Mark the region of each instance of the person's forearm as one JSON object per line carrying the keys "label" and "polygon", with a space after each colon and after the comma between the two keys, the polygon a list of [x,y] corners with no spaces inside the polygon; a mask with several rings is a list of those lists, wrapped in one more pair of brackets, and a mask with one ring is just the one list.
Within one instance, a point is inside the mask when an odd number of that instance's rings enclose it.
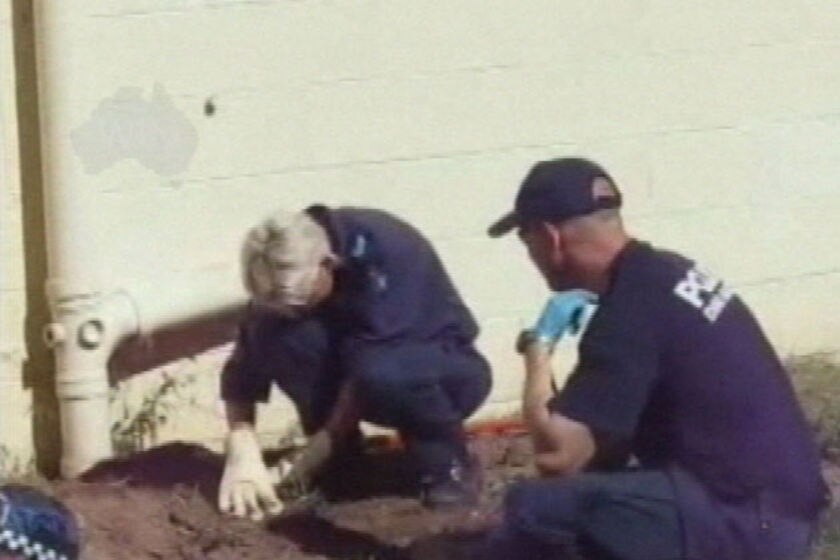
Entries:
{"label": "person's forearm", "polygon": [[525,363],[526,375],[523,393],[523,419],[532,437],[537,452],[556,451],[550,443],[545,431],[550,415],[548,408],[548,404],[553,395],[551,359],[551,353],[546,349],[535,345],[525,352]]}
{"label": "person's forearm", "polygon": [[249,429],[253,430],[255,426],[256,416],[256,406],[254,402],[232,401],[225,401],[226,416],[229,430],[245,429]]}
{"label": "person's forearm", "polygon": [[327,461],[333,456],[334,450],[346,444],[347,436],[358,424],[360,420],[360,413],[353,382],[348,380],[341,388],[330,416],[322,428],[310,436],[306,448],[293,462],[287,481],[298,487],[298,492],[302,488],[307,488],[311,483],[313,478],[320,472]]}
{"label": "person's forearm", "polygon": [[332,437],[338,442],[343,441],[343,437],[357,427],[361,417],[361,409],[356,392],[355,385],[352,380],[347,380],[343,385],[340,390],[331,414],[326,423],[325,427]]}

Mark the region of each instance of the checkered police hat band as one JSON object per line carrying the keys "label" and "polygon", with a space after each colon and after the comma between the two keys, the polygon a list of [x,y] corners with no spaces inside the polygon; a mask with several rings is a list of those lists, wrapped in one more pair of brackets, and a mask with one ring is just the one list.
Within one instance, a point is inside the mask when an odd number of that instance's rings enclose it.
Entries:
{"label": "checkered police hat band", "polygon": [[21,555],[28,559],[35,560],[68,560],[67,556],[57,553],[52,549],[30,539],[25,535],[17,533],[9,529],[4,529],[0,534],[0,547]]}

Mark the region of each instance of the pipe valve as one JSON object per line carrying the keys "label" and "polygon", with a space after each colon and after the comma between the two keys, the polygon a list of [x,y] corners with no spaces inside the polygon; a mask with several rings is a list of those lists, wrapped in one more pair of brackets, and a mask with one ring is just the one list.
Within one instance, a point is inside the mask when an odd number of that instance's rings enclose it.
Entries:
{"label": "pipe valve", "polygon": [[105,328],[103,322],[98,319],[91,319],[80,325],[78,329],[78,342],[81,347],[87,350],[91,350],[97,348],[102,342]]}
{"label": "pipe valve", "polygon": [[46,325],[43,330],[43,338],[46,345],[50,348],[54,348],[66,340],[66,330],[63,324],[57,322],[53,322]]}

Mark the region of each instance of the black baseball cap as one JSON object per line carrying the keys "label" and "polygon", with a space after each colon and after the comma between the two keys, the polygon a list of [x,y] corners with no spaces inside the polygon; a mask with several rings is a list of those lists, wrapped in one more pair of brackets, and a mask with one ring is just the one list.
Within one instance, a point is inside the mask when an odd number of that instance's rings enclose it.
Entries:
{"label": "black baseball cap", "polygon": [[622,202],[621,195],[608,173],[599,165],[589,160],[581,158],[560,158],[536,163],[531,169],[520,186],[515,202],[514,210],[505,215],[490,226],[487,233],[492,237],[499,237],[526,223],[538,221],[559,222],[574,217],[586,215],[598,210],[619,208]]}

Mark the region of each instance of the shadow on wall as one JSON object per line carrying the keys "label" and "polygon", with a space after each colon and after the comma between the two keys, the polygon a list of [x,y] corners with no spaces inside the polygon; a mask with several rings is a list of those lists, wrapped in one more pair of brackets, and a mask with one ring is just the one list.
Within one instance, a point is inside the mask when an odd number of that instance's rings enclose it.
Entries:
{"label": "shadow on wall", "polygon": [[132,376],[167,364],[182,358],[192,356],[234,340],[243,310],[243,306],[234,306],[191,318],[188,322],[170,325],[150,333],[145,333],[141,336],[127,339],[120,344],[108,363],[109,381],[112,385]]}
{"label": "shadow on wall", "polygon": [[27,357],[23,366],[24,386],[33,391],[33,408],[32,415],[34,446],[37,470],[47,476],[58,475],[60,442],[57,402],[54,381],[54,366],[49,351],[43,342],[42,331],[50,316],[44,288],[47,276],[46,236],[41,153],[38,85],[33,6],[33,0],[12,1],[13,26],[20,169],[26,304],[25,336]]}

